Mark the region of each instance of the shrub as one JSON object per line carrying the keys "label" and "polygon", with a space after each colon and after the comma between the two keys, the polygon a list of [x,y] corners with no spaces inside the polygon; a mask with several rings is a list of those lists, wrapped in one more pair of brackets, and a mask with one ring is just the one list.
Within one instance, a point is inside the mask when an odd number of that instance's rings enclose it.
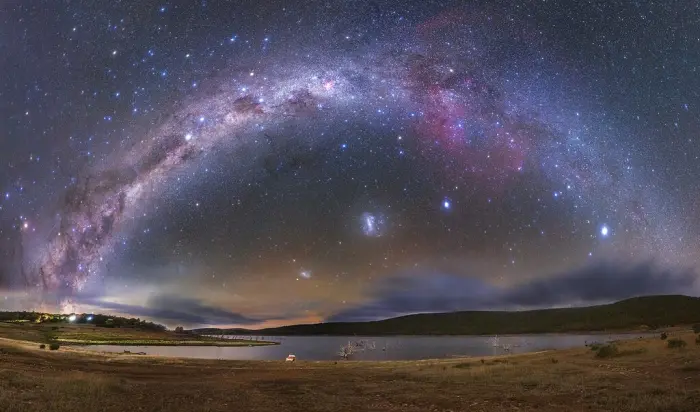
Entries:
{"label": "shrub", "polygon": [[693,329],[694,333],[696,333],[700,334],[700,323],[693,325]]}
{"label": "shrub", "polygon": [[607,344],[609,345],[604,345],[600,346],[596,352],[596,357],[601,358],[608,358],[612,357],[617,356],[619,351],[618,350],[617,346],[613,344]]}
{"label": "shrub", "polygon": [[603,346],[604,346],[603,344],[596,342],[592,343],[590,345],[591,350],[595,352],[596,351],[597,351]]}
{"label": "shrub", "polygon": [[700,334],[696,337],[695,341],[696,345],[700,345]]}
{"label": "shrub", "polygon": [[557,364],[559,361],[555,358],[551,358],[551,362],[554,364]]}
{"label": "shrub", "polygon": [[42,344],[38,347],[41,349],[45,349],[46,347],[46,345],[44,344]]}
{"label": "shrub", "polygon": [[49,349],[52,350],[57,350],[61,347],[60,346],[59,344],[54,342],[49,345]]}
{"label": "shrub", "polygon": [[668,340],[667,344],[668,348],[682,348],[686,346],[687,344],[685,341],[679,338],[673,338]]}
{"label": "shrub", "polygon": [[666,340],[668,336],[666,332],[662,332],[660,336],[661,340]]}

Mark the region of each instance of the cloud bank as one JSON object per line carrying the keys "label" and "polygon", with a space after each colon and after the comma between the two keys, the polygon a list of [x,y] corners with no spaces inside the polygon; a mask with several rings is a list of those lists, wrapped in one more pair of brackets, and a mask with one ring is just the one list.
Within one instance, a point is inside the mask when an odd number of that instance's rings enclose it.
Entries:
{"label": "cloud bank", "polygon": [[176,323],[181,323],[185,325],[228,325],[232,324],[243,325],[253,325],[266,320],[253,318],[217,307],[211,306],[194,299],[172,296],[155,296],[148,300],[145,305],[126,304],[104,300],[99,298],[83,297],[79,303],[96,307],[107,312],[119,312],[130,316],[146,318],[157,322]]}
{"label": "cloud bank", "polygon": [[445,312],[465,310],[499,310],[554,307],[559,306],[593,304],[616,301],[636,296],[679,293],[688,294],[696,292],[697,273],[690,269],[663,268],[651,262],[628,264],[602,262],[569,272],[504,288],[495,287],[476,279],[442,273],[427,275],[406,274],[384,279],[373,285],[370,301],[327,318],[327,322],[364,321],[381,319],[415,313],[430,312]]}

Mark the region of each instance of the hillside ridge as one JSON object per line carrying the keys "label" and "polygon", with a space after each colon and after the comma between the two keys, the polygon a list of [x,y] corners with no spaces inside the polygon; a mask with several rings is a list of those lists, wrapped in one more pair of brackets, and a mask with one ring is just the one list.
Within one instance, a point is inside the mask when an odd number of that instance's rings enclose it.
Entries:
{"label": "hillside ridge", "polygon": [[580,332],[612,331],[650,329],[679,325],[686,325],[700,322],[700,298],[682,295],[658,295],[634,297],[607,304],[581,307],[523,310],[525,311],[466,311],[439,313],[423,313],[407,315],[381,320],[361,322],[336,322],[293,325],[255,330],[235,328],[226,329],[216,328],[200,328],[193,331],[202,334],[243,334],[292,336],[297,335],[475,335]]}

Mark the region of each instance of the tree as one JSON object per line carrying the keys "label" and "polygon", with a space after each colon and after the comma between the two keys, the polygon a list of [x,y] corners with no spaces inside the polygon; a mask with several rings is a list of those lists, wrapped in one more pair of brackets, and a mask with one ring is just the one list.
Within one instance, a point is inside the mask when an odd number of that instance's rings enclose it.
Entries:
{"label": "tree", "polygon": [[184,332],[184,328],[181,326],[179,326],[175,328],[175,332],[178,333],[182,333]]}

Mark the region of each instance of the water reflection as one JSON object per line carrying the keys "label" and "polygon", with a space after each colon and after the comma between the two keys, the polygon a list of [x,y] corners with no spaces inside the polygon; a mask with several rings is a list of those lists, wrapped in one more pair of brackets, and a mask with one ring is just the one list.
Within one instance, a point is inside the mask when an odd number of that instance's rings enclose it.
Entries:
{"label": "water reflection", "polygon": [[405,336],[383,337],[313,336],[263,337],[259,339],[279,341],[281,345],[243,347],[139,346],[119,346],[103,345],[86,347],[92,350],[112,352],[144,352],[149,355],[209,359],[266,360],[284,360],[288,354],[295,354],[298,360],[341,360],[341,348],[359,341],[365,341],[368,349],[356,351],[349,358],[355,360],[412,360],[466,356],[485,356],[509,353],[520,353],[563,348],[582,347],[587,343],[626,339],[635,339],[646,335],[638,334],[598,335],[577,335],[553,334],[551,335],[486,336]]}

